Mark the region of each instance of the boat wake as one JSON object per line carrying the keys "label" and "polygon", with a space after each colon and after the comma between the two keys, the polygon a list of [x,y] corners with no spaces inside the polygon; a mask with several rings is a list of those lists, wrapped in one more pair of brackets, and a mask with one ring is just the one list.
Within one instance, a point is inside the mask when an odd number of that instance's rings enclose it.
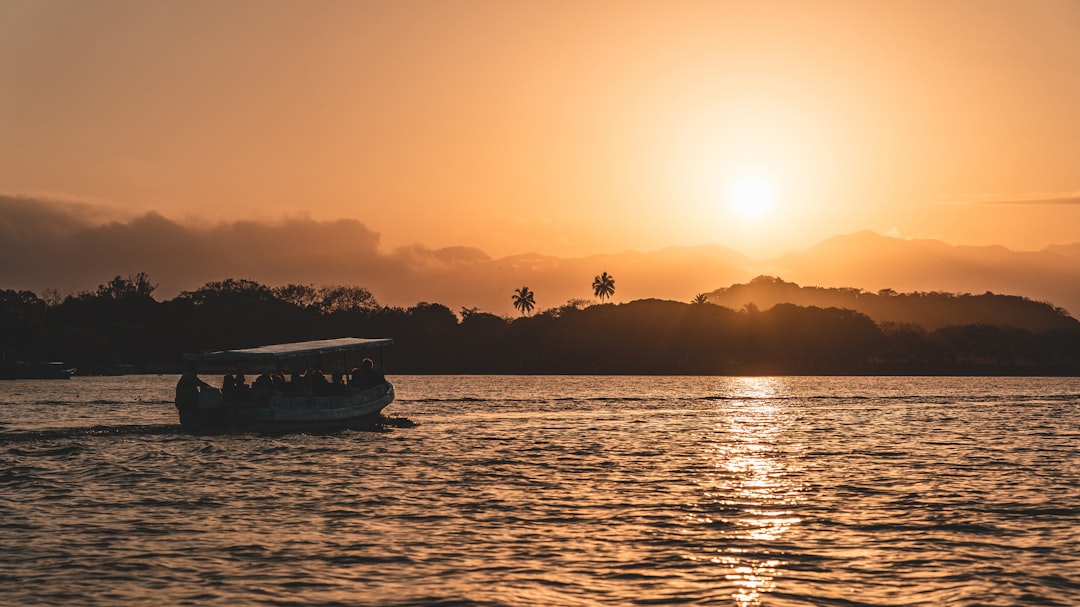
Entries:
{"label": "boat wake", "polygon": [[159,425],[139,425],[97,426],[77,428],[65,428],[27,431],[0,431],[0,445],[5,444],[29,442],[43,440],[63,439],[85,437],[108,436],[157,435],[183,434],[182,427],[177,424],[163,424]]}
{"label": "boat wake", "polygon": [[[100,425],[89,427],[18,431],[3,431],[0,425],[0,446],[5,445],[40,441],[89,437],[132,436],[165,436],[169,435],[192,436],[193,434],[178,424],[161,424],[149,425],[134,424],[109,426]],[[377,432],[386,431],[392,428],[411,428],[417,426],[415,422],[403,417],[380,417],[365,423],[351,425],[347,428],[318,434],[338,434],[344,431]],[[207,436],[204,432],[198,436]]]}

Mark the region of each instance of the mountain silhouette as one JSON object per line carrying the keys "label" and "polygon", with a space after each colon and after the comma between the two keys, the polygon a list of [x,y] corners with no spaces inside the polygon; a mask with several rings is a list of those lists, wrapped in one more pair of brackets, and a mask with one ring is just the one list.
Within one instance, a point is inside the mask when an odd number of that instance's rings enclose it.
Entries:
{"label": "mountain silhouette", "polygon": [[949,326],[979,324],[1018,328],[1038,332],[1054,329],[1080,328],[1080,322],[1070,316],[1062,309],[1016,296],[985,293],[980,295],[933,292],[898,293],[890,289],[874,293],[852,288],[805,287],[773,277],[760,276],[747,283],[719,289],[707,295],[708,302],[739,310],[751,304],[764,311],[781,303],[809,307],[848,309],[864,314],[878,323],[902,323],[919,325],[930,331]]}
{"label": "mountain silhouette", "polygon": [[778,276],[798,284],[901,292],[1008,293],[1063,307],[1075,316],[1080,314],[1080,243],[1055,245],[1036,252],[1016,252],[1000,246],[956,246],[933,240],[912,240],[889,237],[867,231],[830,238],[810,248],[769,259],[753,259],[718,244],[569,257],[530,253],[495,258],[473,245],[433,249],[419,244],[385,251],[380,245],[380,235],[357,220],[318,221],[305,217],[274,221],[237,221],[204,226],[182,224],[156,213],[105,222],[92,210],[76,204],[0,194],[0,288],[26,289],[41,293],[54,288],[62,295],[92,289],[113,276],[147,272],[160,287],[154,296],[167,298],[225,278],[246,278],[270,285],[299,284],[345,284],[367,288],[382,304],[408,306],[422,301],[442,303],[455,310],[466,308],[512,316],[511,291],[526,284],[535,295],[537,311],[561,306],[571,299],[593,299],[592,281],[604,271],[616,279],[615,303],[651,298],[689,302],[697,295],[763,275]]}
{"label": "mountain silhouette", "polygon": [[988,292],[1014,294],[1062,307],[1075,316],[1080,310],[1080,244],[1052,246],[1036,252],[1016,252],[1001,246],[956,246],[933,240],[911,240],[882,236],[869,231],[830,238],[805,251],[787,254],[768,262],[760,273],[778,276],[798,283],[829,287],[855,287],[875,292],[886,288],[902,292],[983,293]]}

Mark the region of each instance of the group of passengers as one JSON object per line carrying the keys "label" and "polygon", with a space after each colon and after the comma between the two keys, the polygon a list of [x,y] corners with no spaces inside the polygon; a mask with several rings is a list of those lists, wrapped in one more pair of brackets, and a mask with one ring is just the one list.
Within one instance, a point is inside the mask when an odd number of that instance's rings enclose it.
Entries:
{"label": "group of passengers", "polygon": [[303,372],[293,372],[287,381],[282,373],[263,373],[249,386],[243,373],[226,374],[223,379],[221,394],[225,402],[263,404],[267,403],[275,392],[289,396],[324,396],[347,395],[352,391],[368,389],[385,383],[385,377],[376,370],[371,359],[365,358],[359,368],[354,368],[347,374],[339,372],[333,373],[330,380],[320,369],[310,369]]}

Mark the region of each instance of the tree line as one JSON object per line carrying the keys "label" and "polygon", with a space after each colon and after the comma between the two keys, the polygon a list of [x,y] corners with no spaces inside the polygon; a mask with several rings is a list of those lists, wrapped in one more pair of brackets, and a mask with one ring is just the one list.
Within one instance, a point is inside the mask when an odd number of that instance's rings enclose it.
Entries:
{"label": "tree line", "polygon": [[[650,299],[618,304],[579,300],[531,314],[532,306],[519,306],[523,316],[510,318],[466,308],[456,313],[440,303],[423,302],[410,307],[381,306],[367,289],[351,286],[289,285],[274,287],[243,279],[219,280],[161,302],[153,298],[154,286],[145,273],[125,278],[119,276],[94,290],[62,298],[42,298],[29,291],[0,290],[0,355],[6,360],[63,361],[87,373],[178,371],[182,353],[346,336],[395,338],[395,346],[386,353],[390,373],[698,374],[1080,374],[1080,329],[1057,329],[1039,332],[983,324],[947,326],[931,331],[910,323],[876,323],[865,315],[848,309],[780,304],[763,311],[750,304],[739,310],[714,305],[699,295],[691,303]],[[593,287],[598,298],[611,298],[615,281],[605,273]],[[517,299],[533,304],[532,292],[524,287],[514,292]]]}

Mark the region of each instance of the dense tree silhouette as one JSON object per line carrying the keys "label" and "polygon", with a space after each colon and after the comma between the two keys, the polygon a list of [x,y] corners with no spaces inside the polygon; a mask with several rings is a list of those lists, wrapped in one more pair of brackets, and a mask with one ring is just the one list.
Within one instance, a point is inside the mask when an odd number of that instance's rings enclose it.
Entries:
{"label": "dense tree silhouette", "polygon": [[92,296],[103,300],[124,300],[137,299],[148,300],[152,298],[152,294],[157,285],[152,284],[147,274],[141,272],[123,279],[119,274],[107,283],[99,286]]}
{"label": "dense tree silhouette", "polygon": [[322,298],[317,288],[313,285],[290,284],[273,288],[272,292],[275,297],[301,308],[316,308],[320,305]]}
{"label": "dense tree silhouette", "polygon": [[519,289],[516,289],[512,296],[513,306],[520,311],[523,316],[531,312],[535,306],[535,299],[534,294],[527,286],[523,286]]}
{"label": "dense tree silhouette", "polygon": [[378,303],[368,289],[354,286],[342,285],[331,285],[319,287],[312,285],[289,284],[271,289],[272,296],[301,308],[312,309],[324,313],[378,309]]}
{"label": "dense tree silhouette", "polygon": [[369,290],[359,287],[341,285],[321,288],[319,292],[320,298],[318,306],[320,310],[325,313],[354,311],[378,308],[378,304]]}
{"label": "dense tree silhouette", "polygon": [[[527,286],[515,291],[514,301],[523,316],[511,319],[464,307],[459,318],[443,304],[421,302],[410,308],[378,306],[366,288],[293,285],[272,288],[250,280],[228,279],[210,283],[166,301],[156,302],[148,276],[117,277],[93,290],[48,302],[29,291],[0,290],[0,360],[62,360],[89,373],[143,371],[176,372],[186,352],[345,336],[394,337],[387,361],[393,373],[719,374],[1080,374],[1080,329],[1068,327],[1037,331],[982,323],[950,325],[929,331],[913,323],[892,322],[876,323],[863,313],[841,308],[781,304],[762,309],[752,303],[735,310],[694,299],[693,303],[646,299],[615,305],[588,306],[578,300],[531,315],[536,301]],[[1015,301],[1000,295],[1003,305],[1013,306]],[[979,296],[979,306],[995,300]]]}
{"label": "dense tree silhouette", "polygon": [[605,298],[610,298],[613,294],[615,290],[615,280],[605,271],[600,275],[596,276],[592,284],[594,295],[599,298],[600,302],[603,303]]}
{"label": "dense tree silhouette", "polygon": [[46,303],[31,291],[0,290],[0,360],[14,359],[20,354],[28,355],[32,358],[41,359],[43,352],[41,347],[45,331],[45,317],[47,309]]}

